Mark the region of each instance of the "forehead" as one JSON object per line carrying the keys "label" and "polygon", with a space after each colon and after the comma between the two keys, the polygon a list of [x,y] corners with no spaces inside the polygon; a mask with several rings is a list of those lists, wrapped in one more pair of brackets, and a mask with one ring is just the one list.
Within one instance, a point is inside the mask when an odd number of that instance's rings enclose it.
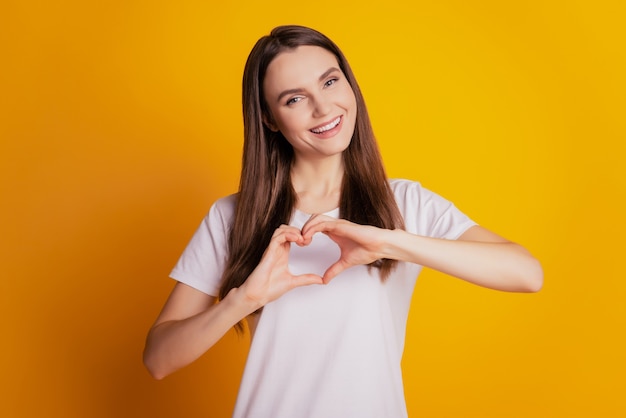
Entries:
{"label": "forehead", "polygon": [[287,89],[305,87],[313,82],[318,82],[318,78],[326,71],[330,68],[334,67],[339,68],[338,62],[335,56],[329,51],[321,47],[315,46],[300,46],[296,48],[284,51],[277,55],[269,65],[263,82],[266,92]]}

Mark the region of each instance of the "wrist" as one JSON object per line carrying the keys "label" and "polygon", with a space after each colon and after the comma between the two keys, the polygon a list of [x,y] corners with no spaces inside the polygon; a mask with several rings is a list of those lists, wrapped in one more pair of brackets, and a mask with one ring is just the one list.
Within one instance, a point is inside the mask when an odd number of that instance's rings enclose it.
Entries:
{"label": "wrist", "polygon": [[395,230],[381,229],[378,238],[378,244],[376,250],[377,255],[379,259],[395,259],[393,247],[394,247],[393,243],[395,239]]}
{"label": "wrist", "polygon": [[402,248],[403,248],[402,243],[407,233],[401,229],[394,229],[392,230],[385,230],[381,236],[381,242],[382,242],[380,250],[381,258],[402,261],[407,261],[404,260]]}
{"label": "wrist", "polygon": [[261,308],[262,308],[263,304],[258,301],[251,298],[247,295],[243,286],[231,289],[224,300],[227,301],[243,314],[243,317],[247,316],[251,314]]}

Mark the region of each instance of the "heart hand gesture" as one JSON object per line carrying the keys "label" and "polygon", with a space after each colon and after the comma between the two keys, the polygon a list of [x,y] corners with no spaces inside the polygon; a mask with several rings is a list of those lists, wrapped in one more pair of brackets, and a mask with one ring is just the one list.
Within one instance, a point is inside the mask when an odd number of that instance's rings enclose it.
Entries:
{"label": "heart hand gesture", "polygon": [[281,225],[274,233],[267,248],[264,253],[260,262],[245,282],[241,287],[247,298],[260,308],[266,304],[278,298],[295,287],[324,283],[320,276],[313,274],[294,275],[289,271],[288,264],[290,244],[294,243],[301,246],[307,245],[311,241],[305,242],[300,230],[292,226]]}
{"label": "heart hand gesture", "polygon": [[323,277],[324,284],[328,282],[342,271],[352,266],[369,264],[381,258],[388,258],[384,253],[385,244],[383,238],[388,230],[371,226],[359,225],[346,220],[332,218],[324,215],[313,215],[302,228],[302,234],[305,246],[309,244],[314,234],[320,232],[325,234],[339,246],[341,253],[340,259],[327,269]]}

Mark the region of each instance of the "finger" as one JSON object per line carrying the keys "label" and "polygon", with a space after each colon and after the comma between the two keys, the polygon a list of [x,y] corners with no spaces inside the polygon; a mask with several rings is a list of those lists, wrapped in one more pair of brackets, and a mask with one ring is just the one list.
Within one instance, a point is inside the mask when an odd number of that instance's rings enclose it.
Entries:
{"label": "finger", "polygon": [[286,232],[294,232],[300,234],[301,234],[301,231],[297,228],[293,226],[283,224],[276,228],[273,234],[273,237],[277,236]]}
{"label": "finger", "polygon": [[289,228],[280,228],[276,230],[270,242],[270,245],[281,245],[287,242],[294,242],[299,244],[303,242],[303,238],[300,232],[297,228],[291,227]]}
{"label": "finger", "polygon": [[325,219],[315,220],[309,224],[304,226],[302,230],[302,235],[305,241],[310,241],[315,233],[321,232],[326,233],[334,230],[338,220],[332,219]]}
{"label": "finger", "polygon": [[327,284],[336,276],[344,270],[349,267],[346,263],[341,260],[339,260],[328,268],[324,274],[323,279],[323,283]]}
{"label": "finger", "polygon": [[292,280],[292,284],[294,288],[296,287],[312,285],[317,284],[324,284],[323,277],[313,274],[304,274],[302,275],[294,276]]}
{"label": "finger", "polygon": [[328,216],[326,215],[317,214],[313,214],[305,223],[302,228],[302,231],[308,229],[312,226],[321,223],[319,222],[330,221],[336,221],[336,219]]}

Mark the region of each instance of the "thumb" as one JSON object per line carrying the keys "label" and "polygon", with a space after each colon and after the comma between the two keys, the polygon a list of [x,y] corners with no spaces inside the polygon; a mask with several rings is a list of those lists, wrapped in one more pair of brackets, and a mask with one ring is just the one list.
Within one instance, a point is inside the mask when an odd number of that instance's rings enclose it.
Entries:
{"label": "thumb", "polygon": [[292,280],[292,284],[294,288],[297,287],[318,284],[324,284],[322,277],[314,274],[301,274],[303,275],[294,276]]}
{"label": "thumb", "polygon": [[344,261],[340,260],[336,262],[328,268],[324,274],[323,279],[323,280],[325,284],[329,283],[332,279],[348,267],[349,267]]}

